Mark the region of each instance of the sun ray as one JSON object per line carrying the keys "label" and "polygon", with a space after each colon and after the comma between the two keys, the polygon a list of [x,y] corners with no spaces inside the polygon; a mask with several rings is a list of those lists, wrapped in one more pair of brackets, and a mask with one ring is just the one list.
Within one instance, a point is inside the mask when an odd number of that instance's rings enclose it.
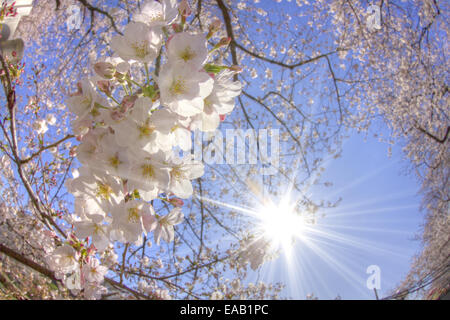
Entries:
{"label": "sun ray", "polygon": [[[359,276],[353,271],[348,267],[333,257],[323,249],[319,246],[310,241],[306,240],[304,243],[311,248],[311,251],[318,255],[318,256],[335,269],[339,271],[339,273],[351,286],[362,294],[362,296],[367,296],[367,291],[363,290],[364,286],[359,285],[366,280]],[[348,264],[351,264],[351,261],[347,261]],[[355,270],[355,268],[352,269]]]}
{"label": "sun ray", "polygon": [[254,211],[248,208],[245,208],[241,206],[234,205],[219,201],[215,200],[203,196],[193,195],[200,200],[208,202],[213,204],[219,206],[230,209],[238,211],[242,213],[250,214],[254,214]]}
{"label": "sun ray", "polygon": [[[321,293],[326,292],[329,298],[334,298],[340,292],[334,292],[326,280],[320,272],[332,268],[338,276],[366,298],[373,298],[371,293],[365,287],[365,269],[361,264],[364,259],[368,259],[368,253],[376,255],[391,256],[395,259],[410,257],[400,246],[396,247],[379,241],[371,241],[357,234],[373,233],[405,235],[410,233],[402,230],[384,228],[379,226],[380,221],[378,213],[391,212],[416,208],[418,206],[409,204],[387,206],[374,209],[365,207],[372,204],[410,196],[411,192],[403,192],[387,195],[379,199],[370,199],[335,209],[331,208],[326,212],[326,218],[317,217],[314,222],[307,220],[309,213],[297,205],[301,194],[295,194],[294,186],[296,175],[291,178],[282,192],[278,192],[284,196],[277,199],[270,199],[261,185],[253,181],[247,181],[251,206],[243,206],[219,201],[205,197],[196,197],[201,200],[240,213],[250,227],[249,232],[259,240],[262,236],[270,242],[270,250],[279,254],[279,258],[266,263],[258,272],[258,276],[267,279],[280,278],[280,269],[283,277],[290,285],[288,289],[295,297],[306,296],[308,288],[314,288],[321,287]],[[358,216],[367,217],[378,219],[376,226],[352,226],[350,218]],[[362,177],[340,189],[339,192],[352,188],[391,166],[386,165]],[[317,264],[321,259],[324,263],[319,268]]]}
{"label": "sun ray", "polygon": [[379,208],[374,208],[362,210],[353,211],[353,212],[343,209],[345,208],[341,208],[338,210],[330,210],[332,211],[326,215],[330,218],[332,218],[337,216],[342,217],[346,217],[362,215],[366,215],[370,213],[377,213],[395,211],[407,209],[416,209],[418,205],[401,205],[399,206],[395,206]]}

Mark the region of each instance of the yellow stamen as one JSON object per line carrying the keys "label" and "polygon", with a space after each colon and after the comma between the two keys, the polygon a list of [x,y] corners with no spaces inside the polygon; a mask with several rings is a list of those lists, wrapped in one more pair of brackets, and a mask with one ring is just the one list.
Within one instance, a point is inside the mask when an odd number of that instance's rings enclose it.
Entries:
{"label": "yellow stamen", "polygon": [[139,138],[148,137],[154,132],[155,128],[154,126],[149,126],[148,124],[146,124],[142,126],[138,127],[140,134]]}
{"label": "yellow stamen", "polygon": [[152,178],[154,175],[154,169],[151,164],[146,164],[141,167],[142,169],[142,175],[146,178]]}
{"label": "yellow stamen", "polygon": [[191,49],[189,45],[185,50],[180,53],[180,58],[186,62],[194,58],[195,56],[195,54]]}
{"label": "yellow stamen", "polygon": [[173,132],[180,127],[179,125],[175,125],[175,126],[171,128],[171,132]]}
{"label": "yellow stamen", "polygon": [[128,221],[132,223],[138,223],[140,219],[139,209],[137,208],[129,208],[128,211]]}
{"label": "yellow stamen", "polygon": [[110,196],[113,192],[112,188],[108,185],[98,182],[97,183],[97,190],[96,195],[99,197],[104,199],[105,200],[109,200]]}
{"label": "yellow stamen", "polygon": [[178,180],[179,179],[183,177],[184,176],[182,170],[181,170],[178,168],[174,167],[171,172],[172,177]]}
{"label": "yellow stamen", "polygon": [[212,104],[212,102],[208,97],[204,99],[204,106],[206,107],[210,107]]}
{"label": "yellow stamen", "polygon": [[118,166],[122,163],[117,156],[116,156],[109,158],[109,163],[113,168],[118,169]]}
{"label": "yellow stamen", "polygon": [[184,94],[186,90],[185,85],[183,80],[177,79],[178,80],[174,80],[170,88],[170,92],[174,95],[179,95]]}
{"label": "yellow stamen", "polygon": [[99,225],[95,224],[94,230],[94,234],[98,234],[103,233],[103,230]]}
{"label": "yellow stamen", "polygon": [[141,59],[144,59],[149,53],[148,47],[147,46],[145,42],[143,43],[136,43],[132,44],[132,47],[135,52],[136,56]]}
{"label": "yellow stamen", "polygon": [[94,107],[91,111],[92,112],[90,112],[93,117],[96,117],[100,115],[100,113],[98,109]]}

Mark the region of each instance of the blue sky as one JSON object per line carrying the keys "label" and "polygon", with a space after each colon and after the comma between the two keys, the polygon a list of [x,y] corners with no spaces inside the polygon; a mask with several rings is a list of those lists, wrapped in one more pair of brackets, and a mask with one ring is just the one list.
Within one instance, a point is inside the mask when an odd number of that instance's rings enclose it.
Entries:
{"label": "blue sky", "polygon": [[369,276],[366,272],[367,266],[376,265],[381,268],[381,284],[380,297],[386,296],[403,278],[409,269],[412,256],[419,250],[420,242],[413,239],[419,230],[423,216],[419,209],[421,196],[417,193],[421,186],[412,174],[405,175],[406,162],[399,147],[394,145],[392,158],[387,157],[387,144],[353,133],[343,146],[343,155],[340,159],[331,161],[328,166],[324,178],[333,181],[334,185],[326,194],[317,190],[316,196],[343,197],[342,203],[335,209],[319,211],[317,224],[311,228],[321,231],[321,235],[314,233],[309,235],[309,245],[298,239],[290,259],[282,255],[277,259],[265,265],[259,273],[252,276],[249,280],[280,281],[287,285],[281,296],[297,299],[304,299],[307,294],[313,293],[320,299],[334,299],[338,294],[344,299],[375,299],[374,292],[366,288],[366,281]]}
{"label": "blue sky", "polygon": [[[378,293],[380,297],[388,296],[391,290],[404,278],[409,269],[413,255],[420,250],[420,241],[413,240],[416,235],[420,233],[420,226],[423,221],[423,214],[420,210],[421,198],[420,185],[413,172],[407,170],[409,163],[402,152],[400,144],[392,146],[392,157],[388,158],[388,145],[372,137],[373,132],[389,137],[389,132],[384,124],[375,123],[367,137],[349,130],[350,138],[344,141],[342,157],[328,162],[321,180],[333,182],[332,188],[316,188],[308,191],[313,198],[333,201],[342,196],[342,201],[337,208],[319,211],[317,215],[317,223],[305,237],[307,241],[298,240],[290,257],[281,256],[276,260],[265,264],[262,269],[249,277],[248,281],[255,282],[261,280],[267,282],[279,281],[287,285],[281,295],[286,298],[303,299],[311,292],[320,299],[334,299],[338,294],[344,299],[375,299],[374,292],[366,287],[367,267],[374,265],[379,266],[381,271],[381,289]],[[294,2],[277,4],[265,0],[257,6],[292,12],[300,12]],[[301,106],[306,106],[309,97],[300,96],[294,99]],[[277,68],[273,68],[274,77],[277,78]],[[325,41],[327,36],[323,35],[318,40]],[[324,68],[324,76],[328,76],[328,70]],[[272,17],[274,23],[280,17]],[[256,97],[262,95],[255,92]]]}
{"label": "blue sky", "polygon": [[[419,230],[424,215],[419,211],[421,197],[418,193],[420,186],[413,173],[405,174],[405,169],[408,163],[404,158],[399,146],[393,146],[393,157],[387,158],[387,145],[369,137],[366,142],[363,136],[352,132],[343,147],[343,157],[329,162],[323,180],[328,180],[334,183],[333,188],[312,190],[312,196],[319,199],[332,200],[342,197],[342,201],[336,209],[319,211],[316,229],[320,234],[311,234],[310,243],[297,241],[292,257],[288,259],[283,256],[263,266],[261,270],[251,275],[247,281],[283,282],[286,286],[282,293],[285,298],[304,299],[307,294],[314,293],[319,299],[334,299],[338,294],[344,299],[374,299],[374,292],[366,288],[367,266],[378,265],[381,270],[381,287],[380,296],[386,296],[392,288],[401,281],[408,271],[413,254],[419,250],[420,242],[412,240]],[[242,117],[242,112],[237,107],[234,113],[236,117]],[[309,98],[298,97],[298,102],[304,102]]]}

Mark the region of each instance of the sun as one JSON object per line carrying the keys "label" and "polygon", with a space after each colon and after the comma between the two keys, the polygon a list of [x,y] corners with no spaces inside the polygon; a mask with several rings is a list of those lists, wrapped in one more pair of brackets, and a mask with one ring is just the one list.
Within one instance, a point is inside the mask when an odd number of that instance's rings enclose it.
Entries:
{"label": "sun", "polygon": [[[265,199],[262,197],[258,197],[260,201],[259,205],[255,207],[242,207],[218,201],[201,196],[201,200],[205,201],[227,208],[238,211],[250,219],[250,223],[252,224],[251,233],[256,239],[263,239],[268,242],[273,252],[279,251],[283,252],[287,258],[292,258],[292,250],[297,240],[308,241],[308,233],[311,231],[308,225],[311,224],[308,215],[302,214],[298,212],[296,202],[292,201],[289,196],[285,196],[280,202],[276,203],[269,199]],[[256,193],[257,197],[261,193]]]}
{"label": "sun", "polygon": [[259,210],[255,216],[257,220],[256,227],[258,233],[259,233],[269,241],[274,249],[281,249],[285,252],[289,252],[295,243],[295,240],[303,236],[305,225],[304,217],[298,214],[295,208],[295,204],[291,204],[286,199],[277,204],[271,203],[267,204]]}

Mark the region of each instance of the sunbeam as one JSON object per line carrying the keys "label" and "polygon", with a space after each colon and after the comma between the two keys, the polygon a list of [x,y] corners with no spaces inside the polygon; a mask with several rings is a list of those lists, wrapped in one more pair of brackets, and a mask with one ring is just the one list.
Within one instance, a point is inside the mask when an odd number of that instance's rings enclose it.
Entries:
{"label": "sunbeam", "polygon": [[254,214],[257,222],[256,223],[255,231],[270,241],[274,250],[282,249],[284,253],[290,256],[291,250],[296,239],[301,238],[305,227],[305,222],[303,217],[296,213],[295,208],[295,204],[288,203],[288,199],[284,199],[278,204],[270,203],[264,206]]}

